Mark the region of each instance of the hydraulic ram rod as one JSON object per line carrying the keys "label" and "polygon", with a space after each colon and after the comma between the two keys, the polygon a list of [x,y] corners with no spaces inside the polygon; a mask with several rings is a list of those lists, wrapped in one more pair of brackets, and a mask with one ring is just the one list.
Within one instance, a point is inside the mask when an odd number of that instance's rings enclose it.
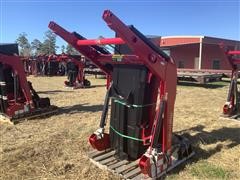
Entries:
{"label": "hydraulic ram rod", "polygon": [[120,38],[106,38],[102,39],[95,39],[83,40],[79,40],[77,41],[77,45],[82,46],[100,45],[118,44],[125,44],[125,41]]}
{"label": "hydraulic ram rod", "polygon": [[229,50],[228,55],[240,55],[240,51],[230,51]]}

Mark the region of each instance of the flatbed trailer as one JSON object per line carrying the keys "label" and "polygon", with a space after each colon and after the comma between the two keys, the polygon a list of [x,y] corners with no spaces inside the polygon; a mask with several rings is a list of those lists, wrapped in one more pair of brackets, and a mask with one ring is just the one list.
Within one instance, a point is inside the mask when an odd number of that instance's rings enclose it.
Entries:
{"label": "flatbed trailer", "polygon": [[85,72],[84,70],[85,74],[94,75],[105,75],[105,73],[99,68],[85,68]]}
{"label": "flatbed trailer", "polygon": [[[179,81],[187,81],[196,82],[200,84],[205,84],[210,82],[221,81],[223,77],[231,77],[231,71],[229,70],[219,70],[205,69],[201,70],[189,69],[182,69],[178,68],[177,71],[178,82]],[[86,68],[85,71],[86,74],[95,75],[95,76],[100,75],[105,75],[105,73],[99,68]]]}
{"label": "flatbed trailer", "polygon": [[225,77],[231,77],[232,73],[232,71],[230,70],[224,70],[208,69],[199,69],[201,70],[197,69],[193,69],[183,68],[178,68],[177,71],[179,72],[183,72],[198,73],[203,73],[216,74],[220,74],[224,76]]}
{"label": "flatbed trailer", "polygon": [[204,70],[185,69],[184,69],[177,69],[177,73],[178,81],[189,81],[196,82],[200,84],[205,84],[210,82],[221,81],[223,77],[227,76],[228,73],[231,73],[231,71],[226,71]]}

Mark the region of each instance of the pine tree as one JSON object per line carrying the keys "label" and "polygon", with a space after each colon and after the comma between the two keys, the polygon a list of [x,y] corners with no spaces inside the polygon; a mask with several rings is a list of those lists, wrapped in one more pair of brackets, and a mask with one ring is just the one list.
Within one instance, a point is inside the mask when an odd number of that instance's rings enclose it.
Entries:
{"label": "pine tree", "polygon": [[45,38],[43,39],[45,39],[42,45],[42,53],[47,55],[54,54],[56,53],[56,49],[58,48],[56,45],[56,36],[52,31],[48,30],[45,34]]}
{"label": "pine tree", "polygon": [[16,43],[18,43],[19,47],[19,51],[21,56],[30,56],[31,54],[31,46],[27,38],[27,34],[24,32],[20,34],[19,33],[18,39],[17,37]]}
{"label": "pine tree", "polygon": [[75,47],[74,49],[69,43],[66,48],[66,53],[70,55],[80,55],[80,54],[76,49],[75,51]]}
{"label": "pine tree", "polygon": [[34,55],[38,55],[43,54],[42,49],[43,44],[40,40],[36,39],[34,39],[31,43],[31,48],[32,50]]}
{"label": "pine tree", "polygon": [[64,53],[65,53],[66,48],[63,44],[61,47],[61,52]]}

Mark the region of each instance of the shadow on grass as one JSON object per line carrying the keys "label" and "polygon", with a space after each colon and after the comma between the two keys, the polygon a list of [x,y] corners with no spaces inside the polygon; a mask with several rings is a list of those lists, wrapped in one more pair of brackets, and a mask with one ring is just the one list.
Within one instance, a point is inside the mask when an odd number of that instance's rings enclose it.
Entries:
{"label": "shadow on grass", "polygon": [[199,87],[212,89],[221,88],[225,86],[227,86],[230,84],[226,82],[215,82],[204,84],[200,84],[193,82],[179,81],[177,85],[181,86],[192,87]]}
{"label": "shadow on grass", "polygon": [[13,124],[18,124],[22,122],[27,119],[28,121],[33,120],[37,120],[37,121],[46,119],[47,118],[53,116],[65,114],[69,115],[74,114],[81,112],[98,112],[103,110],[103,105],[92,105],[90,106],[86,104],[81,104],[77,105],[63,107],[60,107],[54,106],[54,110],[53,108],[47,115],[45,111],[42,113],[38,113],[38,116],[29,118],[19,119],[13,120]]}
{"label": "shadow on grass", "polygon": [[90,106],[87,104],[77,104],[77,105],[62,107],[60,107],[58,112],[57,115],[62,114],[75,114],[81,112],[95,112],[102,111],[103,109],[103,105],[90,105]]}
{"label": "shadow on grass", "polygon": [[36,93],[41,94],[50,94],[63,93],[72,93],[72,91],[68,91],[56,90],[53,90],[49,91],[39,91]]}
{"label": "shadow on grass", "polygon": [[231,81],[231,79],[229,77],[228,79],[224,78],[220,81],[227,83],[230,83]]}
{"label": "shadow on grass", "polygon": [[92,85],[89,87],[86,88],[93,88],[102,87],[106,87],[106,85],[104,84],[100,85]]}
{"label": "shadow on grass", "polygon": [[39,91],[36,93],[41,94],[50,94],[65,93],[72,93],[74,91],[84,89],[95,88],[102,87],[106,87],[106,85],[104,84],[102,85],[92,85],[88,87],[83,88],[79,88],[73,89],[71,87],[67,88],[72,91],[57,90],[43,91]]}
{"label": "shadow on grass", "polygon": [[[201,160],[205,160],[212,156],[213,155],[219,152],[224,148],[230,149],[240,144],[240,138],[239,133],[240,135],[240,129],[239,127],[233,128],[224,127],[220,129],[214,130],[210,132],[204,131],[205,126],[201,125],[198,125],[198,126],[188,129],[181,131],[175,133],[179,134],[189,139],[193,147],[193,152],[194,150],[195,154],[188,162],[183,165],[181,165],[173,170],[169,175],[174,175],[172,174],[178,173],[185,168],[185,165],[191,163],[195,163]],[[207,145],[211,145],[218,144],[216,147],[209,150],[205,150],[201,148],[201,144]],[[221,144],[226,141],[229,141],[230,143],[226,145]],[[193,132],[193,136],[189,135],[188,132]]]}

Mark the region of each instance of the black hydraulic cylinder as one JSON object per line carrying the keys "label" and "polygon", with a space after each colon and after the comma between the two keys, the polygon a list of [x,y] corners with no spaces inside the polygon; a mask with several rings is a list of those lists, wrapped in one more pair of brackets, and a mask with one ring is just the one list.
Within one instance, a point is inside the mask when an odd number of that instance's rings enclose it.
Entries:
{"label": "black hydraulic cylinder", "polygon": [[6,111],[8,104],[7,100],[7,96],[6,83],[4,75],[4,67],[2,63],[0,63],[0,106],[1,112],[5,113],[4,112]]}
{"label": "black hydraulic cylinder", "polygon": [[239,102],[240,104],[239,99],[239,94],[237,84],[237,79],[238,78],[234,79],[234,89],[235,103],[235,109],[236,113],[239,112]]}
{"label": "black hydraulic cylinder", "polygon": [[34,89],[31,82],[29,81],[28,80],[28,85],[31,92],[34,100],[39,101],[40,99],[39,95],[37,93]]}
{"label": "black hydraulic cylinder", "polygon": [[102,115],[101,114],[100,128],[104,128],[104,127],[106,124],[106,118],[108,110],[110,98],[111,94],[112,84],[111,84],[108,89],[106,94],[104,103]]}
{"label": "black hydraulic cylinder", "polygon": [[161,101],[160,104],[160,110],[159,115],[156,126],[155,127],[155,134],[152,136],[154,136],[153,139],[153,148],[157,148],[159,145],[159,140],[162,127],[163,121],[164,116],[163,116],[165,109],[166,103],[165,101]]}
{"label": "black hydraulic cylinder", "polygon": [[233,97],[235,93],[234,93],[236,86],[235,88],[236,85],[235,84],[237,83],[234,77],[233,77],[230,84],[228,94],[227,101],[230,102],[232,98],[232,95]]}
{"label": "black hydraulic cylinder", "polygon": [[234,80],[232,78],[230,85],[227,99],[228,102],[232,100],[231,99],[233,95],[234,84]]}
{"label": "black hydraulic cylinder", "polygon": [[151,41],[147,38],[139,31],[132,25],[129,27],[131,31],[135,33],[143,42],[144,40],[144,44],[145,43],[153,50],[157,53],[161,55],[164,59],[168,60],[171,58],[159,48]]}
{"label": "black hydraulic cylinder", "polygon": [[4,113],[2,112],[4,112],[4,108],[2,96],[3,95],[1,82],[3,81],[3,66],[0,62],[0,112]]}
{"label": "black hydraulic cylinder", "polygon": [[16,74],[13,75],[14,83],[14,101],[17,102],[18,90],[18,79]]}

